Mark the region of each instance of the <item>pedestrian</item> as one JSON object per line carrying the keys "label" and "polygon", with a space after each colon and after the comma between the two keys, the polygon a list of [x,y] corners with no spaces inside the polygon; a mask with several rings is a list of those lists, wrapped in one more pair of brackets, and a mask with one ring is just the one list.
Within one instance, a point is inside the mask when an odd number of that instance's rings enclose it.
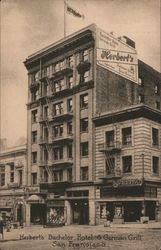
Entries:
{"label": "pedestrian", "polygon": [[2,236],[2,241],[4,238],[4,231],[3,228],[4,230],[3,225],[4,227],[3,219],[0,213],[0,233]]}
{"label": "pedestrian", "polygon": [[106,215],[107,221],[107,226],[110,226],[110,213],[107,209]]}

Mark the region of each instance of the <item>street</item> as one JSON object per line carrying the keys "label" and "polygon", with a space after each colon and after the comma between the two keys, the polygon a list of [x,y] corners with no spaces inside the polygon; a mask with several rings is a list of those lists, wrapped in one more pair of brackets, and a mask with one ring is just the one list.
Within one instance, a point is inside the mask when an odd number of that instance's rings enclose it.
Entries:
{"label": "street", "polygon": [[131,225],[125,227],[123,226],[119,227],[117,226],[111,225],[111,227],[104,227],[103,225],[97,226],[80,226],[72,225],[70,226],[61,227],[55,228],[44,228],[40,226],[36,226],[23,228],[19,229],[11,229],[11,232],[5,232],[3,241],[0,241],[0,250],[15,250],[19,249],[26,250],[46,250],[71,249],[92,249],[123,250],[127,249],[128,250],[152,250],[161,250],[161,228],[156,226],[154,227],[148,228],[148,226],[144,227],[140,227]]}

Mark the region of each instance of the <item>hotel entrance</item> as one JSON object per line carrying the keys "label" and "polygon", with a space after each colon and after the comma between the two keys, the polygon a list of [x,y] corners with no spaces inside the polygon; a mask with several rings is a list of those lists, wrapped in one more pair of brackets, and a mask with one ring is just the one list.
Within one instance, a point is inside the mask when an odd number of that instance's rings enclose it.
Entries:
{"label": "hotel entrance", "polygon": [[31,215],[31,223],[34,224],[39,224],[44,225],[46,222],[46,208],[45,204],[31,204],[31,211],[30,209]]}
{"label": "hotel entrance", "polygon": [[81,200],[76,200],[71,203],[72,211],[72,218],[73,224],[85,225],[89,224],[89,209],[88,200],[84,200],[80,201]]}

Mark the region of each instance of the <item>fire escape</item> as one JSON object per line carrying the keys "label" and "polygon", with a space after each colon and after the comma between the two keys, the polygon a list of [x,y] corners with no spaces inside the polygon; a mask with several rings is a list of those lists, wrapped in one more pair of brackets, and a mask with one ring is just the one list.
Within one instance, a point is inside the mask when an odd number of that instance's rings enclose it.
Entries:
{"label": "fire escape", "polygon": [[98,145],[98,147],[99,151],[103,153],[105,158],[105,167],[104,171],[101,175],[100,179],[114,179],[121,178],[121,171],[120,167],[116,167],[117,165],[117,156],[120,154],[121,150],[121,143],[118,141],[114,140],[114,130],[110,131],[109,130],[106,134],[106,142]]}
{"label": "fire escape", "polygon": [[56,112],[53,109],[53,102],[52,104],[53,99],[58,97],[71,90],[67,85],[62,89],[58,92],[56,92],[54,84],[59,78],[71,74],[73,70],[69,65],[61,67],[57,70],[53,71],[52,76],[46,75],[41,77],[40,82],[41,91],[40,104],[40,115],[39,119],[40,127],[40,136],[39,140],[40,150],[40,159],[39,166],[43,168],[46,172],[48,177],[46,182],[42,177],[41,183],[54,183],[54,170],[56,170],[58,166],[62,166],[71,165],[72,163],[71,159],[60,161],[54,161],[52,158],[53,145],[62,145],[72,141],[72,139],[70,136],[63,138],[54,138],[52,127],[55,122],[65,121],[73,117],[73,112],[65,112],[60,108],[61,111],[59,115],[54,113]]}

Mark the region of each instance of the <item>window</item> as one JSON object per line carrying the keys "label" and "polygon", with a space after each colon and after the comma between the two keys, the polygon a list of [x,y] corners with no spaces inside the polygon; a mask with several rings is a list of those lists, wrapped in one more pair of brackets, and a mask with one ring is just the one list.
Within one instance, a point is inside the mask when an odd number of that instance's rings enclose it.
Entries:
{"label": "window", "polygon": [[84,167],[81,167],[80,170],[80,177],[82,181],[84,181],[88,180],[88,166]]}
{"label": "window", "polygon": [[83,118],[85,119],[81,119],[80,122],[80,132],[88,132],[88,118]]}
{"label": "window", "polygon": [[156,109],[160,110],[160,102],[158,101],[156,101],[155,106]]}
{"label": "window", "polygon": [[32,181],[32,185],[36,185],[37,183],[37,173],[32,173],[31,175]]}
{"label": "window", "polygon": [[139,103],[144,103],[144,95],[143,94],[139,94]]}
{"label": "window", "polygon": [[54,137],[57,138],[63,136],[63,124],[59,124],[61,125],[54,126],[53,129]]}
{"label": "window", "polygon": [[113,147],[114,145],[114,130],[110,131],[107,131],[106,134],[106,146],[109,147]]}
{"label": "window", "polygon": [[106,175],[113,174],[114,174],[115,164],[115,158],[113,157],[109,157],[106,161]]}
{"label": "window", "polygon": [[10,164],[10,182],[13,183],[14,181],[14,163]]}
{"label": "window", "polygon": [[68,122],[67,125],[67,131],[69,135],[72,135],[72,122]]}
{"label": "window", "polygon": [[18,173],[19,185],[22,185],[22,170],[19,170]]}
{"label": "window", "polygon": [[53,151],[53,156],[54,160],[59,160],[63,159],[63,147],[56,147],[58,148],[54,148]]}
{"label": "window", "polygon": [[58,170],[60,171],[53,171],[53,178],[54,182],[63,181],[63,170]]}
{"label": "window", "polygon": [[60,79],[62,80],[58,80],[58,81],[54,83],[54,92],[58,92],[64,89],[64,79]]}
{"label": "window", "polygon": [[68,169],[67,170],[67,179],[68,181],[72,181],[72,169],[70,168]]}
{"label": "window", "polygon": [[155,94],[159,94],[159,85],[157,83],[154,88],[154,92]]}
{"label": "window", "polygon": [[63,102],[61,102],[59,103],[54,105],[54,115],[59,115],[63,114],[64,111]]}
{"label": "window", "polygon": [[73,87],[73,76],[69,76],[68,79],[68,87],[71,88]]}
{"label": "window", "polygon": [[122,157],[123,171],[123,173],[131,173],[132,171],[132,156],[125,156],[123,157]]}
{"label": "window", "polygon": [[88,156],[88,142],[84,142],[80,144],[80,155],[83,156]]}
{"label": "window", "polygon": [[38,122],[37,121],[37,110],[33,110],[31,115],[32,117],[32,123]]}
{"label": "window", "polygon": [[48,106],[44,107],[44,119],[47,119],[48,117]]}
{"label": "window", "polygon": [[81,95],[80,98],[80,108],[88,108],[88,94],[83,94],[85,95]]}
{"label": "window", "polygon": [[37,152],[32,152],[32,162],[33,164],[37,163]]}
{"label": "window", "polygon": [[128,128],[123,128],[122,131],[122,144],[128,146],[126,145],[131,145],[132,143],[132,134],[131,127],[126,127]]}
{"label": "window", "polygon": [[55,66],[55,72],[56,72],[60,71],[64,69],[64,61],[60,61],[56,63]]}
{"label": "window", "polygon": [[72,110],[72,106],[73,108],[72,103],[72,98],[67,100],[67,104],[68,112],[71,112]]}
{"label": "window", "polygon": [[46,126],[44,129],[44,139],[47,143],[48,139],[48,128]]}
{"label": "window", "polygon": [[60,67],[60,70],[63,70],[65,67],[64,61],[60,61],[59,63]]}
{"label": "window", "polygon": [[48,164],[48,152],[45,148],[44,150],[44,163],[47,164]]}
{"label": "window", "polygon": [[89,78],[89,71],[86,71],[83,76],[82,82],[88,82]]}
{"label": "window", "polygon": [[89,60],[88,59],[88,50],[84,50],[83,53],[83,61]]}
{"label": "window", "polygon": [[153,156],[152,159],[152,163],[153,173],[158,175],[159,173],[159,157],[157,157]]}
{"label": "window", "polygon": [[70,58],[69,56],[67,60],[68,66],[72,68],[74,64],[73,57],[74,56],[70,56]]}
{"label": "window", "polygon": [[67,150],[68,154],[68,158],[72,158],[72,145],[68,145],[68,152]]}
{"label": "window", "polygon": [[45,169],[44,174],[44,183],[48,183],[48,173]]}
{"label": "window", "polygon": [[37,100],[38,98],[38,90],[34,90],[36,89],[32,90],[31,95],[31,102],[33,102]]}
{"label": "window", "polygon": [[33,144],[37,143],[37,131],[33,131],[32,134],[32,142]]}
{"label": "window", "polygon": [[1,165],[0,168],[0,186],[5,186],[5,166]]}
{"label": "window", "polygon": [[152,128],[152,145],[154,146],[158,146],[159,144],[159,130],[155,128]]}

